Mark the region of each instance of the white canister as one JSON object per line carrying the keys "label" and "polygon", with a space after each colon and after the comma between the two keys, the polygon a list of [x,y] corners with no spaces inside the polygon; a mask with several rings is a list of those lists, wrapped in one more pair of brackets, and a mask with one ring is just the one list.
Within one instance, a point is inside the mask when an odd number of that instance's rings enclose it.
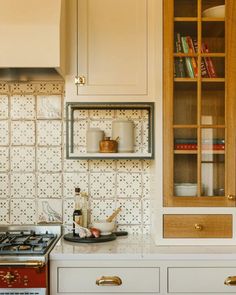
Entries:
{"label": "white canister", "polygon": [[133,121],[129,120],[121,119],[117,119],[112,122],[112,138],[116,138],[119,137],[118,142],[118,152],[125,153],[130,153],[134,152],[134,125]]}
{"label": "white canister", "polygon": [[86,148],[88,153],[95,153],[99,152],[99,143],[104,137],[104,131],[98,128],[90,128],[87,130],[86,137]]}

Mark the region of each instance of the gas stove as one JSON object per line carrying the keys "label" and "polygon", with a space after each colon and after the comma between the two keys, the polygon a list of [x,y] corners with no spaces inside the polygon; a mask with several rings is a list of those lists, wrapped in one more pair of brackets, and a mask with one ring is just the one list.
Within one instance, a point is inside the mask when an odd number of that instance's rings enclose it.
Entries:
{"label": "gas stove", "polygon": [[14,226],[0,227],[0,294],[31,294],[44,295],[48,294],[48,280],[49,264],[48,257],[50,252],[60,237],[61,233],[61,226],[54,225],[38,226]]}

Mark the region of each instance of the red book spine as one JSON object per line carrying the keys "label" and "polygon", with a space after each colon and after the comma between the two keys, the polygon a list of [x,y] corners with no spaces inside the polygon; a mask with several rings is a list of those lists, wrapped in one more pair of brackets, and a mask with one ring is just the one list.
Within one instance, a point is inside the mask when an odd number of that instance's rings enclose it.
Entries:
{"label": "red book spine", "polygon": [[[175,150],[197,150],[198,147],[197,144],[175,144],[174,146]],[[225,145],[223,144],[203,144],[202,146],[202,150],[225,150]]]}
{"label": "red book spine", "polygon": [[[214,65],[213,64],[212,59],[209,57],[204,57],[204,61],[207,69],[208,75],[211,78],[215,78],[217,77]],[[203,43],[202,46],[202,53],[209,53],[209,50],[207,44]]]}
{"label": "red book spine", "polygon": [[[190,36],[186,36],[186,40],[189,48],[189,52],[190,54],[194,54],[195,52],[195,50],[192,39]],[[197,77],[198,77],[198,69],[197,62],[195,57],[191,57],[191,62],[194,73],[194,76]]]}

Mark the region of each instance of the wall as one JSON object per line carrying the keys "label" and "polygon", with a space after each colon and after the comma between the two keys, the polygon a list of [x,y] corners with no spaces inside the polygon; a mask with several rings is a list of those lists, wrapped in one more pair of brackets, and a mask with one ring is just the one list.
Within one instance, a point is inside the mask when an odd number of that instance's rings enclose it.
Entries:
{"label": "wall", "polygon": [[[0,224],[36,224],[42,222],[61,222],[70,229],[74,204],[73,195],[74,188],[78,186],[89,193],[89,202],[91,207],[92,219],[104,218],[112,213],[120,205],[122,210],[117,220],[120,229],[127,230],[131,233],[150,233],[150,161],[142,160],[65,160],[65,125],[63,96],[64,92],[64,84],[60,82],[41,82],[28,83],[0,83]],[[136,142],[141,138],[145,128],[140,128],[141,132],[136,132]],[[138,124],[142,124],[142,117],[133,117]],[[95,125],[98,118],[90,115],[90,119]],[[138,115],[132,113],[130,117]]]}

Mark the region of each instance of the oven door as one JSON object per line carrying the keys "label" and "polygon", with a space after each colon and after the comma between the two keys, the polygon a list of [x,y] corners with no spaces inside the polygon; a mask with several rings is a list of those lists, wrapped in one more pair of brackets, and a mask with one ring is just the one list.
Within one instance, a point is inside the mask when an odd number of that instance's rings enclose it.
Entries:
{"label": "oven door", "polygon": [[38,288],[34,289],[30,288],[25,289],[23,288],[15,288],[17,289],[9,288],[0,288],[0,295],[30,295],[47,295],[47,292],[45,288]]}

